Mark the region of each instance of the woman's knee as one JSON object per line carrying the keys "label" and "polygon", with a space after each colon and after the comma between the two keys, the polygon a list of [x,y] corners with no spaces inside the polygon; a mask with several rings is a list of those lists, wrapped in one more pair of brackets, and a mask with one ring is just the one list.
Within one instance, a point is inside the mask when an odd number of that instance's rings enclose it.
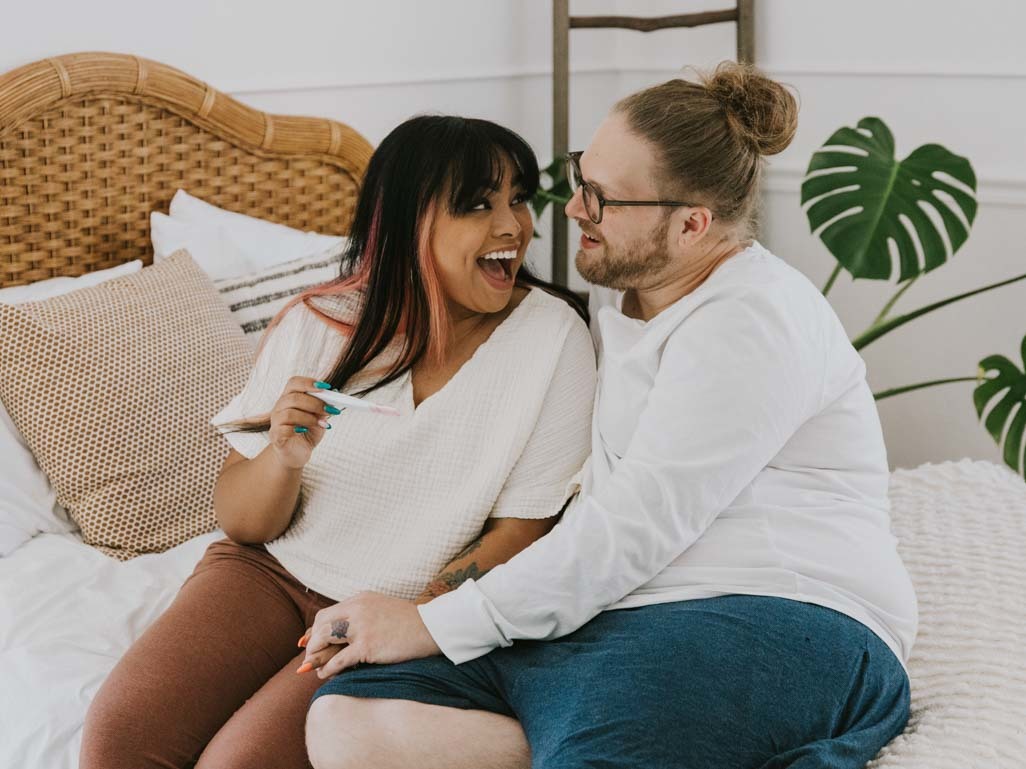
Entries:
{"label": "woman's knee", "polygon": [[87,712],[84,724],[79,763],[80,769],[101,769],[101,767],[116,767],[120,756],[125,753],[121,744],[128,736],[127,730],[115,728],[118,721],[118,713],[115,708],[94,700]]}
{"label": "woman's knee", "polygon": [[149,717],[151,711],[133,689],[109,685],[103,685],[88,709],[84,722],[79,764],[79,769],[114,769],[136,767],[140,769],[170,765],[164,761],[173,757],[161,755],[158,747],[161,743],[158,723],[152,723]]}

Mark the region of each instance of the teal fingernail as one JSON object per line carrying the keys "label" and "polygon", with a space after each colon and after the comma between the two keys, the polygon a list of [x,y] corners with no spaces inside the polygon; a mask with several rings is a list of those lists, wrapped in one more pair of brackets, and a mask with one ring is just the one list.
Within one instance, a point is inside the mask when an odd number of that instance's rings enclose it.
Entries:
{"label": "teal fingernail", "polygon": [[326,429],[328,430],[332,429],[332,426],[329,422]]}
{"label": "teal fingernail", "polygon": [[308,428],[304,426],[295,426],[294,428],[294,432],[302,434],[302,433],[306,433],[308,432]]}
{"label": "teal fingernail", "polygon": [[316,381],[315,386],[319,389],[323,389],[328,390],[332,389],[330,384],[326,382],[320,381]]}
{"label": "teal fingernail", "polygon": [[327,404],[325,404],[324,408],[326,412],[331,413],[329,414],[337,415],[341,414],[341,409]]}

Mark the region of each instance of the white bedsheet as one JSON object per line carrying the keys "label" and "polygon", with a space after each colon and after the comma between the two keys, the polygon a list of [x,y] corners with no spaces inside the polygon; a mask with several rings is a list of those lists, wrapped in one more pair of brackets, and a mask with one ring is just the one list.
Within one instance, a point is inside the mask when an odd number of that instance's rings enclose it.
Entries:
{"label": "white bedsheet", "polygon": [[[919,597],[921,626],[909,665],[913,686],[912,716],[908,728],[869,765],[871,769],[1024,769],[1026,760],[1026,483],[1006,468],[989,463],[964,460],[893,473],[891,491],[894,528]],[[209,542],[221,535],[215,533],[190,541],[170,552],[119,563],[85,546],[69,535],[40,535],[0,562],[0,766],[4,769],[75,769],[84,712],[105,676],[132,641],[165,609]]]}
{"label": "white bedsheet", "polygon": [[76,769],[83,717],[100,684],[126,649],[169,604],[210,542],[224,535],[213,533],[193,539],[163,554],[142,556],[122,564],[85,545],[74,535],[40,534],[0,561],[0,766],[4,769]]}

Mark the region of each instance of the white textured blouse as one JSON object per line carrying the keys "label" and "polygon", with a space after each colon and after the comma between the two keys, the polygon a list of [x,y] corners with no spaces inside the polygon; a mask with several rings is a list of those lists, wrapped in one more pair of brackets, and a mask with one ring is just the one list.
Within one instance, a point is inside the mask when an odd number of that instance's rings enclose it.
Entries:
{"label": "white textured blouse", "polygon": [[[415,407],[410,373],[365,396],[371,401],[399,409],[400,417],[352,411],[336,416],[302,472],[300,505],[288,529],[266,549],[310,589],[339,601],[366,589],[412,599],[480,532],[488,517],[542,518],[556,515],[577,487],[570,482],[588,457],[596,372],[594,347],[586,325],[565,301],[534,288],[442,388]],[[292,375],[326,378],[339,358],[347,338],[300,303],[290,311],[268,337],[244,390],[210,421],[215,426],[268,414]],[[270,444],[266,433],[224,433],[232,448],[251,459]],[[313,300],[334,318],[352,318],[353,298],[321,297]]]}
{"label": "white textured blouse", "polygon": [[593,327],[599,347],[599,379],[591,455],[580,494],[551,533],[479,579],[418,608],[441,651],[458,664],[521,638],[554,638],[572,632],[601,611],[734,594],[773,596],[824,606],[850,616],[880,637],[903,663],[907,661],[917,629],[917,600],[890,529],[887,459],[878,414],[865,378],[865,366],[824,296],[802,275],[756,243],[722,263],[703,284],[647,322],[623,315],[621,292],[593,290]]}

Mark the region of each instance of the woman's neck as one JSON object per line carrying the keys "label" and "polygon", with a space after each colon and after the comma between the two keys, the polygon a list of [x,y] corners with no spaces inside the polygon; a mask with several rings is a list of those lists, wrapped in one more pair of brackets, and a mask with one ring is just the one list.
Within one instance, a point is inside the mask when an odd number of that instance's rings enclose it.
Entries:
{"label": "woman's neck", "polygon": [[493,314],[473,312],[461,307],[451,308],[449,314],[452,334],[451,339],[452,346],[456,347],[462,342],[474,336],[491,323]]}
{"label": "woman's neck", "polygon": [[483,331],[489,331],[504,320],[528,293],[526,289],[515,287],[510,300],[504,308],[494,313],[485,313],[473,311],[450,300],[447,304],[447,308],[451,324],[453,347],[457,347],[459,343],[475,337]]}

